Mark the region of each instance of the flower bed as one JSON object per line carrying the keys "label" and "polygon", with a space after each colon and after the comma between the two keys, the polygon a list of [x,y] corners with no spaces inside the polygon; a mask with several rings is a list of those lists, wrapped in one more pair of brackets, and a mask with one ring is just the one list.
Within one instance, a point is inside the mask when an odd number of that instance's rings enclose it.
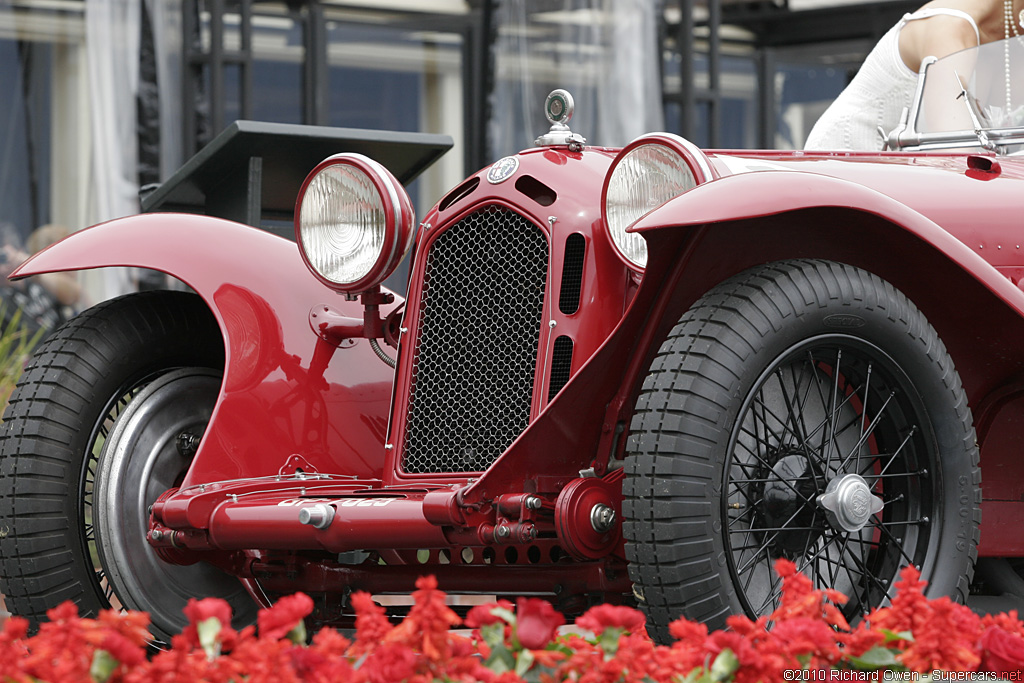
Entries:
{"label": "flower bed", "polygon": [[[566,620],[545,601],[531,598],[474,607],[463,621],[448,607],[434,577],[419,579],[410,615],[395,626],[366,592],[352,595],[357,616],[354,641],[331,629],[319,630],[308,644],[303,619],[313,611],[312,599],[300,593],[286,598],[259,614],[257,625],[237,632],[230,628],[230,607],[218,599],[192,600],[186,609],[190,624],[167,649],[147,658],[148,615],[134,612],[104,612],[96,619],[79,618],[74,604],[66,603],[48,613],[49,620],[30,638],[25,619],[9,617],[0,634],[0,672],[4,681],[95,682],[151,682],[240,681],[286,683],[294,681],[366,683],[456,681],[496,683],[577,681],[583,683],[646,681],[670,683],[887,680],[981,680],[1002,677],[1019,681],[1024,664],[1024,626],[1015,613],[981,617],[946,598],[927,600],[916,569],[904,569],[891,605],[875,610],[851,629],[837,607],[846,598],[832,591],[820,591],[787,560],[775,565],[784,582],[780,606],[767,618],[730,617],[728,630],[709,633],[705,626],[681,618],[670,626],[676,641],[670,646],[655,645],[645,634],[643,614],[632,608],[608,605],[595,606],[576,620],[576,626],[595,636],[556,635]],[[470,637],[450,630],[459,625],[473,630]],[[939,672],[977,672],[972,676],[945,676]]]}

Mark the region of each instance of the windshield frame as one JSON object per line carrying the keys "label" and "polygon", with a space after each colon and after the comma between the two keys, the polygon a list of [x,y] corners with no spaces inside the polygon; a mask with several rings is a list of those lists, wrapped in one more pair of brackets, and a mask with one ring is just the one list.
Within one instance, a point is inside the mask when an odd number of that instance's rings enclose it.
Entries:
{"label": "windshield frame", "polygon": [[[904,110],[901,123],[885,137],[886,150],[925,151],[957,149],[972,151],[983,151],[1000,155],[1019,153],[1024,143],[1024,125],[989,127],[976,94],[976,78],[963,79],[950,65],[956,62],[985,64],[989,67],[981,71],[989,83],[1004,80],[1004,67],[1008,68],[1010,49],[1014,55],[1012,62],[1015,72],[1024,73],[1024,42],[1006,44],[1008,40],[998,40],[958,52],[943,58],[927,57],[922,61],[916,91],[909,110]],[[973,125],[956,130],[928,131],[922,121],[930,94],[934,100],[941,76],[949,79],[951,73],[960,81],[959,89],[944,83],[948,92],[944,98],[953,112],[957,106],[970,117]],[[1014,82],[1024,94],[1024,77]],[[997,62],[999,75],[993,75]],[[950,94],[958,90],[959,94],[954,98]],[[1013,110],[1018,113],[1024,111],[1023,107]]]}

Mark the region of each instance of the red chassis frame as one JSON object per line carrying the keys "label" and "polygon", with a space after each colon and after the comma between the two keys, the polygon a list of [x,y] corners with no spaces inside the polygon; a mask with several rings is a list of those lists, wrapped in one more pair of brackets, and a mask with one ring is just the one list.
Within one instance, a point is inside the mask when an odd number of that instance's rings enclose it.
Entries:
{"label": "red chassis frame", "polygon": [[[199,292],[218,318],[227,352],[224,384],[209,428],[182,485],[162,496],[152,510],[150,541],[169,562],[210,561],[271,591],[406,590],[425,566],[451,562],[438,575],[443,589],[497,593],[552,592],[573,600],[591,593],[606,601],[629,591],[618,523],[600,532],[589,516],[597,504],[619,513],[622,470],[617,468],[632,407],[650,358],[671,325],[706,290],[747,267],[777,259],[810,257],[830,259],[865,268],[900,288],[928,316],[954,359],[974,410],[985,473],[984,514],[981,555],[1024,556],[1024,540],[1011,525],[1024,500],[1024,463],[1014,456],[1024,394],[1024,294],[1018,287],[1024,262],[1006,206],[1014,206],[1023,172],[1011,161],[994,173],[955,155],[908,154],[917,170],[892,162],[893,155],[724,152],[710,154],[718,177],[653,211],[634,227],[648,239],[650,257],[643,277],[626,269],[608,241],[600,213],[600,189],[616,151],[594,148],[581,152],[542,148],[519,154],[520,174],[540,185],[489,184],[482,173],[450,193],[425,219],[413,263],[411,300],[418,296],[430,240],[484,203],[512,207],[546,232],[556,265],[568,234],[580,233],[590,251],[579,313],[562,314],[548,296],[543,319],[575,336],[577,353],[572,378],[552,401],[535,389],[531,424],[487,471],[442,475],[403,474],[397,458],[411,357],[400,353],[395,377],[355,332],[335,345],[315,333],[310,313],[323,305],[357,319],[363,310],[309,276],[294,244],[236,224],[211,218],[164,214],[121,219],[76,234],[25,263],[15,276],[107,266],[147,267],[169,273]],[[341,552],[375,548],[387,565],[347,566],[304,551]],[[324,529],[298,520],[301,507],[329,501],[334,523]],[[550,359],[549,338],[542,334],[539,356]],[[559,563],[556,548],[568,551],[577,561]],[[403,324],[416,332],[415,309]],[[383,317],[401,304],[384,306]]]}

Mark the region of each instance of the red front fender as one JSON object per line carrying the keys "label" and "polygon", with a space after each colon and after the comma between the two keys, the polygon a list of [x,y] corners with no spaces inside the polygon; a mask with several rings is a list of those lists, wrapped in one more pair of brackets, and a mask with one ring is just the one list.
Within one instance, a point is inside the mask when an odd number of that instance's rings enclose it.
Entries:
{"label": "red front fender", "polygon": [[362,318],[362,307],[325,287],[307,270],[294,243],[248,226],[210,217],[179,214],[150,214],[114,220],[76,233],[32,257],[12,274],[16,278],[50,272],[119,266],[148,268],[170,274],[196,291],[213,311],[223,335],[226,357],[225,378],[212,420],[183,486],[246,477],[276,475],[292,454],[300,454],[315,470],[373,479],[381,478],[393,371],[373,355],[366,339],[337,350],[322,377],[309,371],[314,349],[321,342],[308,323],[312,307],[326,303],[347,315]]}
{"label": "red front fender", "polygon": [[[709,225],[713,231],[715,225],[751,220],[809,209],[842,209],[876,216],[886,221],[896,230],[901,230],[920,240],[970,275],[1020,315],[1024,316],[1024,293],[978,254],[932,220],[904,204],[882,193],[854,182],[814,173],[787,171],[763,171],[728,176],[702,185],[670,201],[641,218],[630,230],[648,234],[688,226]],[[768,242],[774,236],[766,231],[764,238]],[[878,243],[865,246],[877,250]],[[854,262],[856,253],[848,261]],[[831,257],[842,259],[842,254]]]}

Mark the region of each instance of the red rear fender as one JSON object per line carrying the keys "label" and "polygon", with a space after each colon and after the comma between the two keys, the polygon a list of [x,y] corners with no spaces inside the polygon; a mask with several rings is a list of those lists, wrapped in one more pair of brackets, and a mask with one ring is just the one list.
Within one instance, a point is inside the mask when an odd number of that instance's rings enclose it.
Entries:
{"label": "red rear fender", "polygon": [[169,274],[197,291],[218,319],[226,354],[225,380],[212,421],[184,485],[246,477],[276,475],[291,455],[298,454],[321,473],[336,473],[372,479],[381,477],[393,371],[373,355],[366,339],[336,351],[323,376],[309,370],[314,350],[320,341],[309,325],[310,309],[326,303],[347,315],[362,318],[362,307],[320,284],[305,267],[295,243],[241,224],[204,216],[171,214],[150,214],[114,220],[76,233],[32,257],[14,273],[15,278],[48,272],[119,266],[148,268]]}

